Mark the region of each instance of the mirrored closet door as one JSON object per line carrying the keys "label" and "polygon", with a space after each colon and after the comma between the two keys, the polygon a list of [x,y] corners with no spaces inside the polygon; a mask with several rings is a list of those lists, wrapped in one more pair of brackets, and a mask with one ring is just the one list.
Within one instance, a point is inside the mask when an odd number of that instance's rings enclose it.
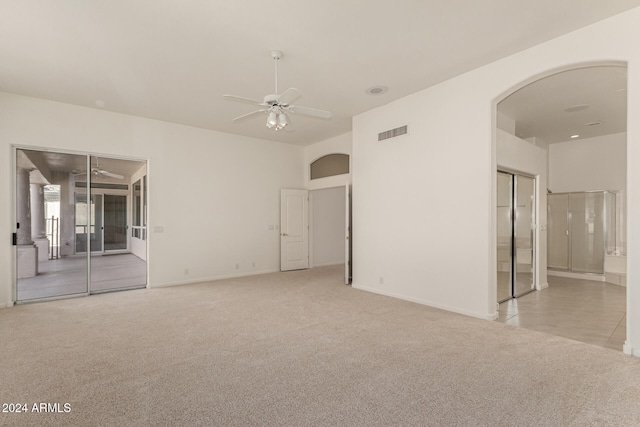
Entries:
{"label": "mirrored closet door", "polygon": [[497,301],[501,302],[531,292],[534,288],[535,234],[535,178],[499,171],[497,177]]}

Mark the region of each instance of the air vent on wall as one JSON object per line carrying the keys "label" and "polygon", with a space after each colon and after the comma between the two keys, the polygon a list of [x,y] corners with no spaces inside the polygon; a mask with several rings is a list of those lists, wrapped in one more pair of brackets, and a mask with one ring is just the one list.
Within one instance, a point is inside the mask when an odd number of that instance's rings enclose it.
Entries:
{"label": "air vent on wall", "polygon": [[378,136],[378,141],[381,141],[399,136],[404,135],[408,133],[408,125],[405,125],[400,127],[379,133]]}

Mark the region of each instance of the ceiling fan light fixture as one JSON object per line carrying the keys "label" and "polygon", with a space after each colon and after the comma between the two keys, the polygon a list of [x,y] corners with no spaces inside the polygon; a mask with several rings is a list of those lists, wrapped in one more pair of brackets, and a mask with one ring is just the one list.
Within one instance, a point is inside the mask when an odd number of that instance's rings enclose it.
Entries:
{"label": "ceiling fan light fixture", "polygon": [[278,124],[276,130],[282,129],[288,125],[288,121],[286,115],[283,113],[279,113],[278,116]]}
{"label": "ceiling fan light fixture", "polygon": [[278,121],[276,113],[277,112],[271,111],[269,114],[266,125],[269,129],[272,129],[278,125]]}

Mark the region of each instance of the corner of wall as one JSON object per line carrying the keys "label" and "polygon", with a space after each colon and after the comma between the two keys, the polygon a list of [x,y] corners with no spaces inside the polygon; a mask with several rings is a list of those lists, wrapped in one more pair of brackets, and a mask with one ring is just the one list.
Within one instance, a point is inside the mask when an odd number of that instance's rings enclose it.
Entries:
{"label": "corner of wall", "polygon": [[625,343],[623,346],[623,352],[626,354],[631,356],[640,357],[640,352],[634,349],[628,342],[629,341],[625,341]]}
{"label": "corner of wall", "polygon": [[536,285],[536,290],[543,290],[548,288],[549,286],[547,282],[543,283],[540,283]]}

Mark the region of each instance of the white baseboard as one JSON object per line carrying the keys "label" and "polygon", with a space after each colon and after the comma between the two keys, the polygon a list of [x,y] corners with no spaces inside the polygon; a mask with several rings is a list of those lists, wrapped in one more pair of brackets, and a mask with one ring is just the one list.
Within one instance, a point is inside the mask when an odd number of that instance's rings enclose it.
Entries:
{"label": "white baseboard", "polygon": [[486,317],[486,320],[494,321],[498,319],[499,315],[499,312],[497,311],[492,314],[488,314]]}
{"label": "white baseboard", "polygon": [[586,280],[596,281],[603,282],[605,281],[605,276],[600,274],[579,273],[564,271],[551,270],[547,270],[547,275],[551,276],[571,278]]}
{"label": "white baseboard", "polygon": [[352,288],[364,291],[412,302],[447,311],[472,317],[482,319],[484,320],[494,316],[494,313],[489,314],[473,312],[437,303],[417,298],[410,297],[405,295],[392,292],[389,292],[374,288],[359,285],[355,282],[352,283]]}
{"label": "white baseboard", "polygon": [[623,346],[623,353],[625,353],[625,354],[637,357],[640,357],[640,351],[636,350],[626,341],[625,342]]}
{"label": "white baseboard", "polygon": [[147,288],[155,288],[176,286],[192,284],[206,282],[222,280],[243,277],[253,276],[257,275],[275,273],[280,271],[278,270],[269,269],[260,271],[246,272],[227,275],[208,277],[194,277],[187,280],[159,283],[151,283],[151,281],[147,284]]}
{"label": "white baseboard", "polygon": [[626,287],[626,274],[624,273],[619,273],[605,272],[605,281],[608,283],[624,287]]}
{"label": "white baseboard", "polygon": [[542,283],[544,284],[540,284],[536,285],[536,290],[541,290],[546,289],[550,286],[549,285],[548,283]]}
{"label": "white baseboard", "polygon": [[337,266],[346,264],[344,262],[344,261],[340,262],[332,262],[326,263],[314,264],[309,268],[322,267]]}

